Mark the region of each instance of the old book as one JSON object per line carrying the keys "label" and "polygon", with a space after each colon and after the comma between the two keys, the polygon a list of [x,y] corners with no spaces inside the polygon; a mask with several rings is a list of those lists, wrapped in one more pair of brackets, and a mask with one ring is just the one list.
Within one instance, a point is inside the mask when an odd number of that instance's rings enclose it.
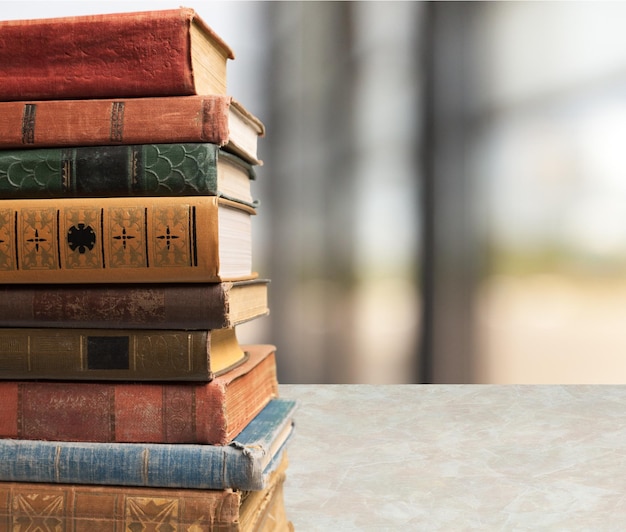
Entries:
{"label": "old book", "polygon": [[103,485],[113,485],[199,489],[220,489],[261,490],[267,487],[270,474],[277,469],[293,433],[295,401],[275,398],[229,443],[224,445],[136,443],[105,443],[11,439],[0,439],[0,481]]}
{"label": "old book", "polygon": [[0,327],[106,328],[125,329],[177,329],[194,330],[217,329],[232,327],[269,314],[268,293],[269,280],[256,278],[252,280],[216,283],[73,284],[10,284],[0,285]]}
{"label": "old book", "polygon": [[237,340],[234,328],[190,331],[157,329],[76,329],[54,328],[0,328],[0,380],[31,379],[47,380],[62,379],[74,380],[145,381],[187,381],[208,382],[244,361],[247,355]]}
{"label": "old book", "polygon": [[18,101],[0,101],[0,149],[117,145],[122,144],[181,143],[212,143],[240,156],[250,164],[262,164],[258,157],[257,140],[266,133],[263,123],[232,97],[221,95],[167,97],[108,99]]}
{"label": "old book", "polygon": [[0,415],[0,438],[38,439],[60,441],[183,443],[224,444],[230,441],[270,400],[278,395],[274,347],[269,345],[246,345],[247,360],[207,383],[134,382],[54,381],[0,381],[0,389],[3,405]]}
{"label": "old book", "polygon": [[88,283],[213,282],[253,278],[251,257],[251,217],[255,212],[254,208],[213,196],[182,196],[178,197],[130,197],[3,200],[0,204],[0,283]]}
{"label": "old book", "polygon": [[232,50],[191,8],[25,20],[0,21],[0,100],[84,99],[205,94],[226,94],[227,59],[235,59]]}
{"label": "old book", "polygon": [[150,530],[154,531],[219,532],[259,532],[264,531],[281,532],[291,530],[285,511],[283,490],[288,462],[285,452],[279,466],[270,476],[267,487],[260,491],[222,490],[199,490],[164,488],[151,488],[70,484],[30,483],[8,482],[0,483],[0,522],[5,523],[8,530],[27,531],[109,532]]}
{"label": "old book", "polygon": [[[277,482],[276,489],[269,493],[254,491],[246,492],[247,496],[247,500],[252,499],[242,510],[240,519],[242,530],[254,530],[254,532],[293,532],[294,528],[293,523],[288,519],[284,496],[284,481],[287,475],[283,475],[282,481]],[[253,504],[259,499],[259,507]],[[257,494],[263,494],[263,496],[257,498]]]}
{"label": "old book", "polygon": [[109,146],[0,150],[0,199],[132,196],[178,196],[215,195],[252,205],[254,201],[251,192],[251,180],[255,179],[254,167],[235,155],[220,150],[217,145],[209,143],[111,145]]}

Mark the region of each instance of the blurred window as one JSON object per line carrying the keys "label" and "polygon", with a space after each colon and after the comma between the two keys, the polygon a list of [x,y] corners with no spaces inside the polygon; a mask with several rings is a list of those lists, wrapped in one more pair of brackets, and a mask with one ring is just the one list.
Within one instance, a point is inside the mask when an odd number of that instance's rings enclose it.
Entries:
{"label": "blurred window", "polygon": [[471,174],[482,203],[476,206],[486,260],[476,300],[476,339],[475,380],[482,382],[531,382],[536,383],[599,382],[626,382],[626,126],[626,36],[621,23],[626,16],[626,4],[599,2],[504,3],[482,3],[477,21],[473,53],[472,127]]}

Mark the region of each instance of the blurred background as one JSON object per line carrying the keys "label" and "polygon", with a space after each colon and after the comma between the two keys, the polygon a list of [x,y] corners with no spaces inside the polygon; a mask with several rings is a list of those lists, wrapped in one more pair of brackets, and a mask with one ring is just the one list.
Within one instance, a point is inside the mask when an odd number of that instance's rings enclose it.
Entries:
{"label": "blurred background", "polygon": [[[229,64],[229,92],[264,121],[268,133],[259,145],[264,164],[253,187],[261,203],[254,227],[255,260],[260,276],[270,278],[271,316],[241,327],[239,340],[277,344],[279,378],[282,383],[626,383],[626,61],[625,2],[189,2],[182,3],[192,8],[234,48],[236,59]],[[179,7],[180,2],[97,1],[53,2],[0,2],[2,19],[44,17]]]}

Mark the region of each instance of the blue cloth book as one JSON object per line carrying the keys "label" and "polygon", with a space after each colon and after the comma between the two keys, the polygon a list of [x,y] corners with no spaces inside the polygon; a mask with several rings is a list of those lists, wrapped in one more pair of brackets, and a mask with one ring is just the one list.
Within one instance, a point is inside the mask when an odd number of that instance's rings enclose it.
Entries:
{"label": "blue cloth book", "polygon": [[206,489],[233,489],[257,491],[265,488],[270,474],[277,468],[294,429],[293,414],[297,406],[295,401],[278,398],[272,400],[231,443],[224,445],[101,443],[6,439],[0,439],[0,481],[90,484]]}

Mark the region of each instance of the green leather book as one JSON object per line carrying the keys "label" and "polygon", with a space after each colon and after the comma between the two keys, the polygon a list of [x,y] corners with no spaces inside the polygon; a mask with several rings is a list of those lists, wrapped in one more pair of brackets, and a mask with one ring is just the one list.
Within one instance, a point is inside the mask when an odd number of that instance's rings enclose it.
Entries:
{"label": "green leather book", "polygon": [[132,196],[186,196],[205,195],[220,196],[250,205],[255,204],[251,194],[251,180],[255,179],[254,167],[237,156],[221,150],[215,143],[175,143],[171,144],[148,144],[4,150],[0,151],[0,199]]}

